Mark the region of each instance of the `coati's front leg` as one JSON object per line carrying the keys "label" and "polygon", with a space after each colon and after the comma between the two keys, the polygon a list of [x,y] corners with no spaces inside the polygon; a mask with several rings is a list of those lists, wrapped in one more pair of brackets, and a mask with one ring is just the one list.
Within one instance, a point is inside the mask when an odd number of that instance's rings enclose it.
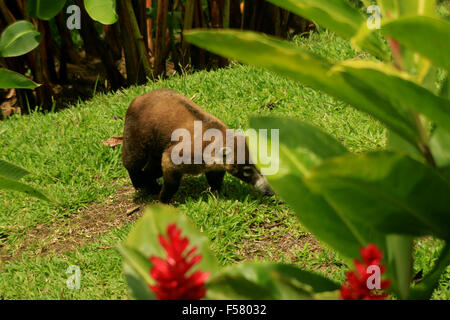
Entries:
{"label": "coati's front leg", "polygon": [[169,203],[174,194],[176,193],[180,185],[182,174],[176,167],[172,162],[170,158],[170,151],[163,154],[161,165],[162,163],[163,182],[163,186],[159,198],[162,203]]}
{"label": "coati's front leg", "polygon": [[167,172],[164,172],[163,177],[164,180],[162,189],[159,197],[161,202],[164,203],[169,203],[174,194],[177,192],[181,182],[182,174],[176,171],[171,171]]}
{"label": "coati's front leg", "polygon": [[205,174],[207,181],[210,186],[212,191],[220,191],[224,177],[225,173],[225,171],[208,171],[210,172],[206,172]]}

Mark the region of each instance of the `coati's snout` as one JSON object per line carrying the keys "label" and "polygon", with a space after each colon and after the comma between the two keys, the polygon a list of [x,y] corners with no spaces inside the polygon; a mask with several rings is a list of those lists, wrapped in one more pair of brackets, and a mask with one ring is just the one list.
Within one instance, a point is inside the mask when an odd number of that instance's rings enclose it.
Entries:
{"label": "coati's snout", "polygon": [[[249,154],[245,139],[238,139],[239,135],[230,135],[230,141],[234,140],[234,146],[230,147],[225,143],[228,138],[215,140],[212,136],[228,137],[229,129],[222,121],[205,111],[189,99],[171,90],[163,89],[150,92],[134,99],[127,111],[125,119],[122,153],[122,161],[130,176],[133,186],[137,189],[144,189],[151,194],[158,194],[161,202],[168,203],[179,188],[181,179],[184,174],[196,175],[204,173],[212,190],[220,190],[226,172],[252,185],[265,195],[274,195],[266,180],[249,159]],[[241,161],[219,161],[224,157],[228,156]],[[156,180],[163,176],[163,186],[159,184]]]}
{"label": "coati's snout", "polygon": [[257,191],[266,196],[273,196],[274,193],[269,184],[267,180],[259,171],[253,164],[248,164],[238,165],[240,164],[229,167],[227,170],[230,174],[247,183],[253,186]]}

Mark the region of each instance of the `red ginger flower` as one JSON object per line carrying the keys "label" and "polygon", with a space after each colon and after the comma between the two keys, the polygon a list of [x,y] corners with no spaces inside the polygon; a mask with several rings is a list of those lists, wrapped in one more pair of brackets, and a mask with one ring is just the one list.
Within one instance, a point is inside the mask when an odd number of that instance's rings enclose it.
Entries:
{"label": "red ginger flower", "polygon": [[189,245],[189,240],[186,238],[180,238],[181,230],[174,224],[170,224],[167,228],[168,240],[159,234],[159,241],[167,253],[167,261],[151,255],[150,260],[153,264],[150,274],[156,281],[158,285],[149,286],[151,290],[155,293],[157,298],[161,300],[195,300],[203,298],[207,292],[204,285],[210,273],[205,273],[199,270],[187,277],[186,274],[191,268],[201,260],[201,255],[192,256],[198,247],[194,247],[183,256],[183,253]]}
{"label": "red ginger flower", "polygon": [[[342,285],[340,293],[343,300],[383,300],[389,295],[385,293],[381,294],[374,294],[372,289],[368,288],[368,279],[372,276],[372,272],[367,269],[371,266],[379,267],[380,273],[379,275],[383,274],[385,270],[385,266],[381,266],[380,263],[383,257],[383,253],[379,250],[377,246],[373,244],[369,244],[366,248],[361,248],[360,250],[362,261],[355,259],[354,262],[356,271],[351,271],[346,274],[347,281]],[[387,289],[390,284],[390,280],[380,280],[380,289]]]}

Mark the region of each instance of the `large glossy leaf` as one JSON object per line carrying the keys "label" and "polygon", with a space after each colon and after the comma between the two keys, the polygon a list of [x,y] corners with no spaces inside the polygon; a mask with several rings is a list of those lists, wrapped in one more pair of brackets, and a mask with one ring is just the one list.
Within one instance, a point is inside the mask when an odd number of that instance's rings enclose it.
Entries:
{"label": "large glossy leaf", "polygon": [[[367,18],[359,11],[350,5],[348,1],[342,0],[268,0],[276,5],[296,14],[315,22],[321,26],[325,27],[348,39],[354,36],[365,22]],[[380,57],[386,57],[381,42],[372,34],[370,38],[366,38],[363,47]]]}
{"label": "large glossy leaf", "polygon": [[4,88],[9,89],[13,88],[22,89],[33,89],[40,86],[28,78],[20,74],[10,70],[2,68],[0,68],[0,88]]}
{"label": "large glossy leaf", "polygon": [[[324,59],[318,57],[290,43],[252,32],[225,31],[189,31],[186,35],[188,41],[218,54],[257,66],[266,68],[299,81],[316,89],[322,90],[374,116],[404,138],[414,144],[420,139],[414,120],[402,102],[405,96],[411,95],[417,98],[417,92],[423,92],[423,88],[405,79],[405,75],[400,74],[388,66],[361,61],[346,62],[335,65]],[[439,97],[427,94],[417,100],[408,99],[408,107],[419,109],[431,102],[433,106],[442,101]],[[380,90],[378,86],[382,83],[384,78],[387,82],[397,85],[395,89],[391,88],[389,94]],[[401,94],[395,94],[400,90]]]}
{"label": "large glossy leaf", "polygon": [[37,18],[44,20],[49,20],[58,14],[63,8],[67,0],[29,0],[28,5],[28,10],[30,17]]}
{"label": "large glossy leaf", "polygon": [[116,11],[116,0],[84,0],[86,10],[92,19],[106,25],[114,24],[118,18]]}
{"label": "large glossy leaf", "polygon": [[196,254],[201,254],[202,258],[200,262],[195,265],[194,269],[200,269],[205,272],[209,272],[213,274],[217,271],[218,267],[215,257],[209,249],[209,245],[206,237],[198,231],[184,215],[178,212],[173,207],[159,205],[147,208],[145,214],[136,224],[126,240],[119,246],[119,250],[122,254],[124,258],[124,272],[128,283],[131,289],[133,296],[138,299],[151,299],[155,296],[148,289],[148,284],[153,284],[153,280],[150,276],[151,263],[149,261],[150,256],[157,256],[166,259],[166,254],[158,239],[159,235],[167,236],[167,225],[174,223],[181,229],[181,236],[189,239],[190,243],[189,248],[198,247]]}
{"label": "large glossy leaf", "polygon": [[28,171],[22,168],[10,163],[3,160],[0,160],[0,176],[11,179],[16,180],[18,180],[27,175],[30,173]]}
{"label": "large glossy leaf", "polygon": [[[346,154],[346,149],[337,141],[329,135],[310,125],[294,120],[265,117],[258,118],[254,117],[250,121],[250,127],[256,129],[279,129],[279,141],[280,145],[279,160],[279,169],[276,174],[267,176],[268,181],[274,190],[291,206],[301,222],[309,231],[316,235],[319,239],[348,257],[355,257],[359,255],[359,248],[370,242],[383,243],[382,239],[373,239],[374,233],[368,229],[355,232],[354,227],[336,212],[321,195],[311,191],[304,182],[305,176],[309,175],[311,170],[325,159]],[[254,144],[250,144],[252,157],[259,160],[258,151]]]}
{"label": "large glossy leaf", "polygon": [[430,147],[435,160],[438,167],[442,168],[445,167],[450,167],[450,133],[447,131],[439,127],[437,127],[433,133],[430,142]]}
{"label": "large glossy leaf", "polygon": [[386,274],[387,278],[391,279],[394,290],[393,291],[402,299],[406,299],[409,294],[413,261],[412,250],[413,252],[413,238],[409,236],[391,235],[387,235],[387,243],[388,263],[389,267]]}
{"label": "large glossy leaf", "polygon": [[[217,273],[208,283],[207,298],[212,299],[261,299],[294,300],[315,299],[318,294],[326,292],[335,292],[341,287],[338,284],[317,274],[302,270],[294,266],[282,264],[271,264],[247,263],[226,268]],[[335,293],[335,298],[337,298],[337,293]]]}
{"label": "large glossy leaf", "polygon": [[124,274],[132,296],[136,299],[141,300],[154,300],[156,295],[149,289],[149,285],[154,285],[155,283],[150,274],[151,264],[148,258],[146,257],[137,250],[120,245],[118,249],[124,258]]}
{"label": "large glossy leaf", "polygon": [[39,199],[47,201],[50,201],[43,193],[39,191],[34,188],[16,180],[10,179],[0,175],[0,189],[6,189],[20,192],[25,193],[33,197],[39,198]]}
{"label": "large glossy leaf", "polygon": [[336,66],[337,69],[342,68],[345,70],[342,75],[346,80],[356,88],[360,88],[360,92],[368,88],[372,88],[372,93],[375,99],[380,102],[387,98],[389,102],[403,107],[398,110],[403,110],[405,119],[411,114],[407,110],[408,106],[415,111],[424,115],[434,122],[450,132],[450,100],[441,97],[409,80],[408,74],[398,72],[393,68],[382,63],[367,61],[346,61],[341,64]]}
{"label": "large glossy leaf", "polygon": [[[443,67],[450,71],[450,22],[442,19],[424,16],[411,16],[390,20],[382,25],[381,32],[393,38],[410,50],[414,51],[431,60],[435,65]],[[360,44],[367,36],[372,34],[374,31],[364,28],[353,41]]]}
{"label": "large glossy leaf", "polygon": [[387,152],[375,152],[362,155],[346,155],[325,161],[313,170],[306,180],[307,185],[324,196],[334,209],[351,221],[355,225],[360,225],[374,228],[380,233],[416,236],[435,235],[444,239],[450,239],[450,185],[431,168],[402,154]]}
{"label": "large glossy leaf", "polygon": [[444,273],[446,269],[450,264],[450,246],[448,241],[441,253],[440,257],[430,273],[426,275],[422,281],[412,289],[408,298],[415,300],[423,300],[430,299],[434,291],[438,285],[442,274]]}
{"label": "large glossy leaf", "polygon": [[23,20],[22,21],[18,21],[8,26],[2,33],[0,37],[0,56],[5,57],[10,57],[19,56],[25,54],[34,49],[39,45],[41,39],[41,35],[36,29],[33,24],[27,21]]}
{"label": "large glossy leaf", "polygon": [[360,27],[365,21],[364,16],[356,9],[350,5],[348,1],[336,0],[268,0],[268,1],[289,11],[296,14],[313,21],[324,27],[328,28],[336,33],[348,38],[353,36]]}
{"label": "large glossy leaf", "polygon": [[433,133],[431,137],[429,145],[434,159],[438,168],[438,169],[445,179],[450,183],[450,132],[439,127],[437,127]]}
{"label": "large glossy leaf", "polygon": [[436,2],[435,0],[410,0],[406,1],[402,0],[378,0],[377,3],[381,8],[382,16],[386,19],[390,18],[395,19],[401,17],[416,15],[420,15],[435,16]]}

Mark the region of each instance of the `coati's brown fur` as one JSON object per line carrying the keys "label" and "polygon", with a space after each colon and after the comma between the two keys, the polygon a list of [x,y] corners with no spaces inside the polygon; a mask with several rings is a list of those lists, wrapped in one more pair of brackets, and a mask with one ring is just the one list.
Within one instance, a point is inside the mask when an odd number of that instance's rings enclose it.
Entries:
{"label": "coati's brown fur", "polygon": [[[249,152],[246,144],[245,149],[246,159],[245,164],[215,164],[194,164],[194,155],[192,154],[192,164],[174,164],[171,159],[172,150],[179,141],[171,141],[172,132],[181,128],[187,129],[194,138],[194,121],[202,121],[202,131],[213,128],[221,131],[225,138],[227,126],[216,117],[206,112],[196,104],[187,98],[171,90],[162,89],[150,92],[134,99],[126,113],[122,156],[123,164],[128,171],[133,184],[136,189],[144,189],[152,194],[160,193],[160,200],[165,203],[169,202],[178,189],[183,174],[195,175],[205,173],[208,182],[213,190],[220,190],[223,178],[226,171],[246,182],[255,186],[261,191],[267,194],[272,194],[271,190],[263,176],[259,172],[254,165],[249,164]],[[162,190],[157,181],[161,176],[164,180]],[[234,151],[236,160],[237,137],[235,137]],[[203,142],[202,151],[206,146],[212,142]]]}

